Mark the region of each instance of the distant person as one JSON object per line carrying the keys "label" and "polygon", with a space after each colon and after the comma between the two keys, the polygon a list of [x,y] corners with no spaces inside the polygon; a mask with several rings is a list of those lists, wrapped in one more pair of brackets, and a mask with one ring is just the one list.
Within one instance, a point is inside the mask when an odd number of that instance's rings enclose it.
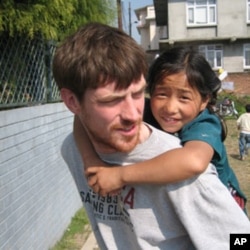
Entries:
{"label": "distant person", "polygon": [[245,107],[246,113],[243,114],[238,118],[237,123],[237,127],[240,132],[239,139],[239,146],[240,160],[244,160],[246,156],[248,153],[248,148],[250,148],[250,104],[247,104]]}
{"label": "distant person", "polygon": [[[171,183],[192,177],[205,171],[209,162],[213,163],[217,170],[220,179],[230,192],[242,209],[246,212],[246,197],[241,190],[236,176],[229,163],[225,146],[223,143],[226,135],[220,120],[217,115],[213,112],[213,106],[216,102],[217,92],[221,88],[221,83],[209,64],[203,56],[196,51],[189,48],[178,47],[169,50],[160,55],[154,62],[150,69],[148,79],[148,87],[151,98],[146,104],[144,120],[154,126],[166,132],[178,135],[184,148],[168,151],[164,154],[150,160],[132,165],[125,168],[116,167],[108,168],[88,168],[87,173],[98,175],[90,177],[89,182],[90,185],[94,183],[93,187],[95,191],[99,190],[101,194],[107,194],[128,184],[142,183],[153,184]],[[78,135],[77,140],[81,139]]]}
{"label": "distant person", "polygon": [[[145,77],[147,70],[147,65],[143,49],[128,35],[119,29],[102,24],[91,23],[84,26],[65,40],[56,50],[53,62],[53,74],[65,104],[80,120],[87,132],[94,149],[102,159],[110,164],[125,165],[149,159],[169,150],[180,147],[180,142],[178,138],[142,122],[146,84]],[[72,133],[64,141],[62,147],[62,154],[73,176],[99,246],[102,249],[136,250],[141,249],[187,250],[197,249],[201,250],[212,249],[229,249],[229,233],[245,233],[250,232],[250,223],[247,217],[238,206],[226,188],[218,178],[215,168],[210,164],[204,173],[184,181],[168,185],[158,185],[140,184],[126,185],[118,195],[102,197],[96,193],[89,187],[87,178],[83,173],[84,167]]]}

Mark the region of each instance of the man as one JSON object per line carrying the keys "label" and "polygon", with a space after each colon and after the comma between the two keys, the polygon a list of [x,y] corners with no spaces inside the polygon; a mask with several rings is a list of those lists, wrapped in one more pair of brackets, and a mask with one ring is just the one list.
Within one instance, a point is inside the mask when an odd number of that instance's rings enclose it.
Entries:
{"label": "man", "polygon": [[[149,125],[142,122],[144,103],[145,76],[147,68],[144,52],[133,39],[119,29],[100,24],[94,23],[85,26],[68,38],[56,51],[53,66],[54,77],[60,89],[62,98],[69,109],[78,116],[86,130],[96,150],[102,159],[111,164],[124,165],[151,158],[163,152],[180,146],[179,140],[173,136],[158,130]],[[228,191],[219,180],[213,166],[209,166],[205,173],[189,180],[170,185],[143,185],[125,186],[120,195],[102,197],[92,191],[87,184],[87,180],[83,173],[83,166],[72,133],[63,142],[62,154],[70,169],[76,183],[98,243],[100,249],[169,249],[173,250],[192,249],[221,249],[229,249],[229,233],[250,233],[250,224],[248,219],[233,199]]]}
{"label": "man", "polygon": [[245,107],[246,113],[243,114],[238,118],[237,123],[237,127],[240,132],[239,139],[239,144],[240,160],[244,160],[245,159],[245,155],[248,153],[248,149],[250,146],[250,104],[247,104]]}

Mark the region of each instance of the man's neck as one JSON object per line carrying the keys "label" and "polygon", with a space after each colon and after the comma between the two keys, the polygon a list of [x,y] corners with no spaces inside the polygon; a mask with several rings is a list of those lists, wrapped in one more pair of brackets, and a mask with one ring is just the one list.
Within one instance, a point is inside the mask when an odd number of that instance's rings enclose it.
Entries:
{"label": "man's neck", "polygon": [[149,138],[149,137],[152,132],[151,128],[146,124],[143,122],[142,121],[141,128],[139,139],[139,143],[142,143]]}

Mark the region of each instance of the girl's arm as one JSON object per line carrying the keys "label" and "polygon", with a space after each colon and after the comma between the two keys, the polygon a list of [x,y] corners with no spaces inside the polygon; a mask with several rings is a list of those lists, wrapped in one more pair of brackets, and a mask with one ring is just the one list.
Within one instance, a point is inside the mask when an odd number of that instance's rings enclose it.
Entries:
{"label": "girl's arm", "polygon": [[93,189],[96,192],[103,196],[108,195],[111,191],[119,189],[128,184],[163,184],[181,181],[182,180],[187,179],[203,172],[207,167],[212,158],[214,151],[210,145],[201,141],[190,141],[185,144],[183,148],[179,148],[168,151],[156,157],[149,160],[131,165],[120,167],[104,168],[106,167],[91,167],[86,170],[87,176],[90,176],[89,180],[89,184]]}
{"label": "girl's arm", "polygon": [[81,122],[78,116],[75,115],[74,119],[73,128],[73,133],[76,144],[81,156],[83,162],[86,169],[91,166],[105,166],[108,164],[106,164],[100,159],[95,150],[88,136],[86,131]]}
{"label": "girl's arm", "polygon": [[149,160],[126,166],[121,167],[119,166],[106,168],[107,164],[102,161],[96,153],[78,117],[75,117],[74,124],[74,136],[85,166],[86,174],[89,180],[89,184],[95,191],[105,195],[128,184],[137,184],[141,183],[148,184],[162,184],[180,181],[201,173],[206,169],[214,153],[213,148],[207,143],[200,141],[190,141],[185,143],[184,147],[171,150]]}
{"label": "girl's arm", "polygon": [[124,185],[128,184],[149,183],[154,184],[158,184],[171,183],[187,179],[203,172],[207,167],[211,160],[213,156],[214,152],[213,148],[207,143],[200,141],[188,141],[182,148],[178,148],[165,152],[158,156],[146,161],[123,167],[121,170],[121,175],[122,181]]}
{"label": "girl's arm", "polygon": [[[97,178],[101,173],[96,174],[102,169],[105,169],[104,175],[101,175],[102,179],[104,179],[106,184],[109,179],[109,175],[106,179],[106,175],[110,168],[106,167],[110,165],[108,165],[100,159],[93,146],[84,127],[83,126],[78,116],[74,116],[73,133],[76,144],[81,156],[84,166],[85,171],[92,166],[103,166],[101,167],[91,167],[96,169],[95,173],[89,173],[85,172],[88,179],[89,184],[95,192],[101,194],[99,195],[105,196],[108,194],[115,195],[120,192],[120,186],[122,187],[121,183],[117,185],[116,181],[118,177],[113,185],[112,182],[108,182],[109,187],[107,192],[104,184],[102,184]],[[115,175],[115,172],[111,171],[111,174]],[[122,167],[117,167],[118,171]],[[113,188],[118,185],[118,188]]]}

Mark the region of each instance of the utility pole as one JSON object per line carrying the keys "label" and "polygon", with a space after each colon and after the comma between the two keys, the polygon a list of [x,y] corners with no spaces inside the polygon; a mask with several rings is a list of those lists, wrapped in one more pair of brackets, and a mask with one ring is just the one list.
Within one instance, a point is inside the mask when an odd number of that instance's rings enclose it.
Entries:
{"label": "utility pole", "polygon": [[137,21],[133,21],[132,23],[131,14],[131,3],[129,0],[129,10],[128,8],[129,16],[129,35],[132,36],[132,24],[137,23],[139,22]]}
{"label": "utility pole", "polygon": [[118,21],[118,28],[122,30],[123,30],[122,17],[122,11],[121,0],[117,0],[117,7]]}
{"label": "utility pole", "polygon": [[129,16],[129,34],[131,37],[132,33],[132,27],[131,14],[131,3],[129,0],[129,10],[128,8]]}

